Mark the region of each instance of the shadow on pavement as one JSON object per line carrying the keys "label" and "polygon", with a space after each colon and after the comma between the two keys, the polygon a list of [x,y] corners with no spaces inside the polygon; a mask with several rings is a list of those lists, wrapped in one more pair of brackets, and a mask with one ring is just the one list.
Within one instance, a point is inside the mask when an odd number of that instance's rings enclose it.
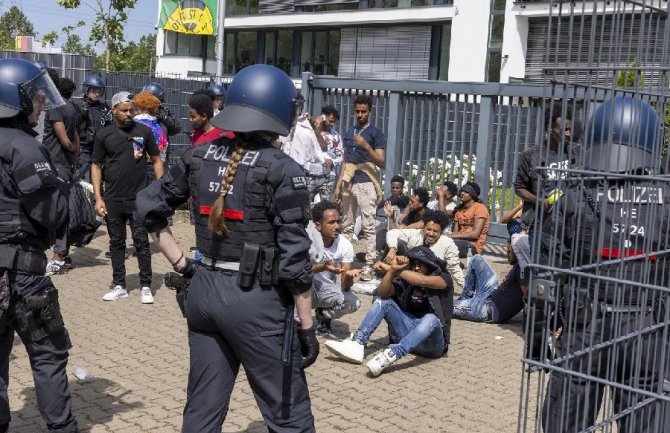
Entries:
{"label": "shadow on pavement", "polygon": [[261,421],[253,421],[248,425],[246,429],[235,433],[264,433],[268,431],[265,423]]}
{"label": "shadow on pavement", "polygon": [[[139,273],[127,273],[126,278],[126,287],[130,293],[139,293],[140,285]],[[152,281],[151,288],[154,295],[160,290],[165,289],[164,282],[164,273],[152,272]]]}
{"label": "shadow on pavement", "polygon": [[[129,398],[130,391],[124,390],[116,383],[106,379],[96,378],[90,383],[80,383],[71,379],[69,383],[72,397],[73,412],[78,422],[78,426],[81,433],[88,432],[95,426],[109,423],[116,414],[133,411],[144,407],[144,403]],[[42,431],[44,424],[36,404],[34,387],[28,387],[21,392],[25,400],[32,403],[12,412],[12,418],[16,420],[21,419],[25,420],[32,419],[39,420],[40,426],[34,431]]]}

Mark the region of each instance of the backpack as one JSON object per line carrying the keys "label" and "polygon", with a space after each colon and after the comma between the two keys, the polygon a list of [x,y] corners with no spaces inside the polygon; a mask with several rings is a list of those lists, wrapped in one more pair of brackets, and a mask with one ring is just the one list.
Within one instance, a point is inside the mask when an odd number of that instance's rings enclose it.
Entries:
{"label": "backpack", "polygon": [[97,219],[92,202],[87,191],[81,184],[80,179],[88,168],[90,164],[84,164],[73,176],[69,182],[70,186],[69,205],[69,218],[67,228],[68,232],[67,234],[68,242],[74,246],[81,247],[90,243],[102,222]]}

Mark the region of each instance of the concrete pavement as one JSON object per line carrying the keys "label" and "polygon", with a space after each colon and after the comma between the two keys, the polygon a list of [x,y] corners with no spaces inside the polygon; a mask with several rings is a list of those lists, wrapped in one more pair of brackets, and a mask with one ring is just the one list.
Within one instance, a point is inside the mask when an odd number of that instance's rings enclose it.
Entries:
{"label": "concrete pavement", "polygon": [[[53,280],[59,291],[63,315],[73,344],[68,369],[75,413],[82,432],[178,432],[181,428],[181,416],[185,401],[188,369],[188,346],[185,320],[181,316],[171,291],[162,286],[163,275],[171,269],[169,264],[155,249],[153,257],[155,305],[140,304],[137,262],[133,256],[126,261],[130,297],[114,302],[104,302],[101,298],[111,285],[111,264],[104,254],[108,247],[108,236],[102,230],[88,247],[71,251],[75,268],[66,274],[54,276]],[[494,325],[455,321],[452,326],[452,342],[448,356],[433,361],[409,355],[377,378],[368,377],[365,366],[348,364],[333,357],[323,346],[318,361],[307,372],[317,432],[516,432],[521,377],[522,329],[518,317],[509,325]],[[26,353],[20,340],[16,338],[11,360],[9,394],[13,420],[9,432],[28,433],[44,431],[45,427],[36,405],[33,381]],[[241,370],[222,432],[267,432],[242,370]],[[371,296],[361,295],[363,305],[358,312],[333,323],[334,332],[343,337],[355,329],[370,305]],[[176,222],[172,229],[186,252],[194,243],[193,227],[187,224]],[[386,327],[383,323],[372,338],[366,353],[368,357],[384,347],[387,337]],[[84,365],[95,378],[93,382],[81,383],[71,374],[74,364]],[[508,268],[504,256],[488,255],[501,279]]]}

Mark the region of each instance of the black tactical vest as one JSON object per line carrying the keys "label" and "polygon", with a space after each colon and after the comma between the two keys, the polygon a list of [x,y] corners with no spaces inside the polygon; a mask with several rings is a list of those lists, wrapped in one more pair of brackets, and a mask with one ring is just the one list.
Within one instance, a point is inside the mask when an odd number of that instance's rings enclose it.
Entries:
{"label": "black tactical vest", "polygon": [[212,206],[219,195],[221,183],[228,165],[232,143],[226,140],[203,145],[193,151],[187,163],[189,167],[189,188],[192,193],[195,210],[196,246],[204,255],[215,259],[238,262],[245,242],[257,244],[261,247],[272,247],[276,244],[274,227],[272,221],[274,217],[268,210],[269,197],[265,196],[272,193],[272,189],[267,180],[268,169],[272,159],[286,156],[280,151],[270,147],[252,149],[247,151],[237,168],[232,186],[225,198],[225,217],[228,230],[223,237],[216,236],[208,227],[208,220]]}
{"label": "black tactical vest", "polygon": [[[583,271],[624,281],[649,284],[667,287],[670,282],[670,257],[666,254],[652,254],[670,248],[670,188],[665,182],[637,181],[628,180],[617,183],[612,182],[607,185],[591,185],[575,187],[564,198],[579,204],[580,209],[574,209],[566,230],[576,232],[569,248],[573,249],[570,262],[564,264],[569,267],[601,263],[596,267],[586,267]],[[646,291],[630,283],[616,283],[599,282],[594,279],[582,279],[581,286],[600,301],[618,304],[635,304],[646,301],[638,297]]]}
{"label": "black tactical vest", "polygon": [[[9,165],[13,158],[21,158],[21,153],[14,150],[37,144],[34,139],[18,129],[0,128],[0,176],[2,183],[0,190],[0,244],[19,244],[28,243],[42,250],[47,249],[53,239],[47,230],[31,221],[21,207],[19,186],[15,183],[14,178],[25,178],[25,182],[32,182],[31,176],[37,176],[40,168],[47,170],[49,166],[41,167],[34,167],[38,164],[30,164],[24,167],[26,173],[14,173],[13,178],[9,172]],[[51,164],[46,161],[40,164]],[[17,166],[23,166],[20,164],[13,164]]]}
{"label": "black tactical vest", "polygon": [[84,98],[71,100],[77,107],[80,115],[80,119],[77,125],[78,132],[80,136],[80,145],[86,148],[92,148],[96,131],[111,124],[110,109],[105,103],[98,101],[94,103],[90,103]]}

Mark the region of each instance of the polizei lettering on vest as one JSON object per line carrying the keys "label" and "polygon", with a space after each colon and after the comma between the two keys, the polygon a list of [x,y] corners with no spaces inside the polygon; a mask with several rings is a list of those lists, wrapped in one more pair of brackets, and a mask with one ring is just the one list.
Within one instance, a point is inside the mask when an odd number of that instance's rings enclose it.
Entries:
{"label": "polizei lettering on vest", "polygon": [[[229,146],[222,146],[211,143],[208,147],[203,159],[207,160],[220,162],[229,163],[228,150],[229,152]],[[244,156],[240,162],[240,164],[248,166],[255,166],[256,163],[260,155],[259,151],[247,151]]]}
{"label": "polizei lettering on vest", "polygon": [[598,191],[597,196],[599,201],[606,193],[608,202],[613,203],[655,204],[661,205],[664,203],[663,198],[663,189],[658,187],[654,187],[634,185],[628,186],[612,187],[605,191]]}

